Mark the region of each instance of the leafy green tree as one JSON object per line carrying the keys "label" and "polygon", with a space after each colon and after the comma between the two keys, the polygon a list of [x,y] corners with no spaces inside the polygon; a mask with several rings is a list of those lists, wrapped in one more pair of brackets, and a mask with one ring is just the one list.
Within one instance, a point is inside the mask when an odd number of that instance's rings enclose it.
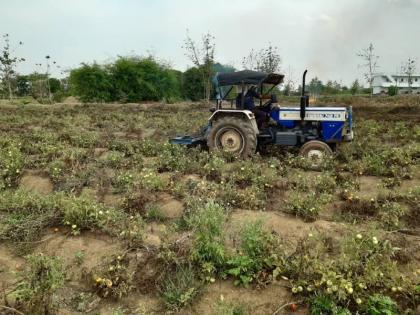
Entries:
{"label": "leafy green tree", "polygon": [[358,93],[361,87],[357,78],[352,84],[350,88],[350,91],[352,95],[354,95]]}
{"label": "leafy green tree", "polygon": [[[13,99],[13,88],[12,83],[16,74],[15,69],[19,62],[25,61],[25,58],[19,58],[13,55],[14,51],[15,50],[11,48],[10,43],[9,34],[3,35],[4,45],[0,54],[0,74],[3,84],[5,84],[8,92],[9,99]],[[23,44],[22,42],[19,42],[19,46]]]}
{"label": "leafy green tree", "polygon": [[51,93],[56,93],[62,90],[61,81],[55,78],[50,78],[48,79]]}
{"label": "leafy green tree", "polygon": [[205,97],[204,92],[204,83],[202,73],[197,67],[192,67],[187,70],[183,73],[182,80],[182,93],[184,98],[194,101],[202,100]]}
{"label": "leafy green tree", "polygon": [[259,71],[270,73],[280,71],[281,58],[277,48],[270,43],[267,48],[257,51],[251,50],[248,56],[244,57],[242,63],[244,69]]}
{"label": "leafy green tree", "polygon": [[398,95],[398,87],[394,85],[395,86],[390,86],[388,89],[388,94],[389,96],[393,96]]}
{"label": "leafy green tree", "polygon": [[17,95],[21,97],[24,96],[30,95],[31,91],[31,84],[29,78],[29,76],[25,75],[19,75],[16,77],[16,81]]}
{"label": "leafy green tree", "polygon": [[175,73],[164,65],[160,64],[152,57],[143,58],[139,57],[121,57],[113,64],[108,66],[114,89],[112,98],[116,100],[132,102],[149,100],[156,101],[166,98],[175,98],[180,97],[179,85]]}
{"label": "leafy green tree", "polygon": [[48,89],[46,84],[47,78],[46,73],[41,73],[35,72],[33,73],[32,73],[27,76],[30,87],[30,92],[29,94],[34,98],[41,102],[46,98],[48,98]]}
{"label": "leafy green tree", "polygon": [[181,73],[171,69],[166,65],[157,61],[152,57],[145,57],[130,56],[128,57],[120,57],[113,63],[103,66],[99,65],[95,63],[91,65],[84,64],[79,68],[71,71],[69,81],[73,95],[79,96],[83,102],[102,101],[115,101],[128,102],[168,100],[173,100],[181,97],[181,82],[180,84]]}
{"label": "leafy green tree", "polygon": [[83,63],[81,67],[71,71],[69,80],[71,92],[75,95],[80,97],[80,100],[84,102],[97,101],[103,102],[104,101],[111,101],[112,89],[112,81],[110,73],[106,68],[95,63],[91,65]]}
{"label": "leafy green tree", "polygon": [[315,77],[310,81],[309,86],[309,91],[314,97],[318,96],[323,92],[324,88],[324,86],[321,80],[320,80],[316,77]]}
{"label": "leafy green tree", "polygon": [[212,82],[212,78],[214,74],[214,67],[215,41],[214,43],[215,38],[209,33],[202,36],[202,42],[200,47],[190,36],[187,29],[187,35],[183,47],[186,51],[186,56],[190,59],[197,69],[201,72],[202,76],[202,80],[204,83],[204,95],[206,100],[210,101]]}

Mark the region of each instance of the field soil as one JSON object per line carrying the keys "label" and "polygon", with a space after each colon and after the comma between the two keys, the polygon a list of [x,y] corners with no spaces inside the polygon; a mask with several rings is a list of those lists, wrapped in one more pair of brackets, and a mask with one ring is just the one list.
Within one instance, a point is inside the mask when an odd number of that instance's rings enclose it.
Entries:
{"label": "field soil", "polygon": [[[175,258],[181,264],[195,264],[192,258],[196,229],[187,225],[193,201],[211,199],[224,205],[228,209],[223,226],[225,247],[233,253],[239,251],[241,229],[251,222],[261,222],[263,230],[279,239],[287,251],[291,252],[305,239],[317,234],[327,236],[333,247],[343,239],[358,234],[371,235],[390,242],[399,249],[394,259],[400,273],[412,280],[420,281],[420,236],[419,201],[410,196],[420,189],[420,129],[420,102],[418,98],[346,99],[344,105],[353,105],[355,124],[355,141],[337,149],[335,166],[316,171],[301,165],[295,151],[273,149],[274,153],[261,153],[252,161],[221,162],[197,151],[176,151],[168,148],[167,140],[172,136],[196,132],[207,120],[209,105],[200,103],[160,104],[81,104],[69,97],[64,104],[44,105],[30,104],[26,105],[0,104],[0,148],[5,151],[12,142],[20,153],[12,161],[22,160],[17,175],[0,192],[1,196],[16,192],[50,198],[73,198],[87,200],[98,206],[108,219],[81,227],[59,214],[49,221],[26,226],[37,231],[25,233],[20,230],[22,225],[16,227],[17,235],[9,227],[17,220],[25,220],[14,216],[27,203],[16,201],[19,205],[12,209],[0,208],[0,280],[5,296],[15,288],[23,272],[29,268],[28,255],[59,256],[65,272],[64,285],[54,293],[54,304],[58,314],[161,314],[172,312],[180,314],[273,314],[282,305],[293,302],[297,304],[296,314],[309,314],[310,305],[307,298],[291,292],[292,284],[280,276],[265,283],[253,282],[246,286],[235,285],[233,276],[216,276],[200,285],[197,295],[183,305],[171,308],[162,295],[163,285],[172,265],[164,263]],[[129,290],[120,297],[103,296],[93,278],[117,256],[123,256],[128,273],[132,276]],[[310,194],[313,190],[328,196],[315,217],[291,211],[294,193]],[[384,198],[396,204],[401,211],[391,219],[380,211]],[[400,308],[415,314],[418,300],[400,302],[396,296]],[[357,207],[357,202],[378,203],[376,212]],[[0,304],[18,308],[11,295]],[[256,173],[252,168],[267,169],[274,168],[277,173]],[[342,100],[328,99],[322,105],[342,105]],[[285,307],[276,314],[290,314],[290,307]],[[198,267],[198,279],[205,278],[205,272]],[[14,314],[10,309],[0,309],[0,314]],[[235,306],[243,313],[233,313]],[[282,105],[292,102],[284,99]],[[227,195],[231,188],[234,195]],[[228,180],[233,186],[225,186]],[[383,224],[389,219],[391,225]],[[7,184],[6,174],[2,179]]]}

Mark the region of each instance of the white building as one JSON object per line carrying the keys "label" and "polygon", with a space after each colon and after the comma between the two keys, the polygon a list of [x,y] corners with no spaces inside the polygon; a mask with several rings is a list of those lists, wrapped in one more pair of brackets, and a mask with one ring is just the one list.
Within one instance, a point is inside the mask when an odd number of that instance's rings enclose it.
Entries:
{"label": "white building", "polygon": [[[394,74],[378,73],[374,75],[372,84],[373,90],[373,94],[388,94],[388,88],[390,87],[397,86],[399,94],[410,94],[409,81],[409,77],[404,74]],[[411,78],[412,83],[411,88],[412,94],[420,94],[420,74],[414,74]]]}

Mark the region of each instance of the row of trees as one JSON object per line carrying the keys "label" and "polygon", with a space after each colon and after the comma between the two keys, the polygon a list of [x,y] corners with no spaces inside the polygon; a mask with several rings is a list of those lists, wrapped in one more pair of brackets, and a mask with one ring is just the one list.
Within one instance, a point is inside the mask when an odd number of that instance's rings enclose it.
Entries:
{"label": "row of trees", "polygon": [[[24,43],[20,42],[13,49],[8,34],[2,36],[4,43],[0,56],[0,74],[1,78],[0,93],[10,98],[30,95],[39,100],[52,102],[70,94],[77,96],[84,102],[106,102],[115,101],[124,102],[155,101],[164,99],[170,101],[181,99],[199,100],[204,99],[208,100],[215,95],[212,79],[215,73],[235,71],[232,66],[224,65],[216,62],[216,49],[215,38],[209,33],[203,35],[199,41],[193,40],[188,31],[183,47],[193,66],[184,72],[172,69],[168,63],[157,59],[152,56],[143,57],[135,56],[119,57],[113,62],[106,64],[83,64],[78,68],[71,70],[69,76],[65,79],[60,80],[50,77],[51,67],[61,68],[47,55],[44,62],[35,64],[42,70],[28,75],[19,75],[15,70],[18,64],[26,60],[15,56],[15,49]],[[365,69],[364,75],[371,91],[365,89],[357,79],[348,87],[336,81],[328,81],[324,83],[315,76],[308,85],[308,89],[312,95],[316,96],[322,94],[348,94],[367,93],[371,92],[374,75],[378,68],[378,59],[373,44],[371,44],[356,55],[364,61],[360,66]],[[242,68],[252,70],[268,72],[281,72],[281,58],[277,47],[269,44],[267,48],[259,50],[252,49],[242,60]],[[290,67],[281,93],[288,95],[299,94],[300,87],[296,87]],[[414,59],[410,58],[402,67],[402,72],[408,75],[408,81],[411,88],[413,74],[416,67]]]}
{"label": "row of trees", "polygon": [[114,101],[131,102],[153,100],[180,98],[179,72],[171,69],[163,64],[158,62],[152,57],[143,58],[133,56],[131,57],[120,57],[114,62],[106,65],[92,64],[84,64],[79,68],[72,70],[70,73],[69,81],[72,94],[79,96],[82,101],[102,101],[107,102]]}
{"label": "row of trees", "polygon": [[10,40],[9,34],[4,34],[2,37],[3,44],[0,53],[0,95],[12,99],[16,96],[31,96],[42,102],[57,100],[63,96],[66,88],[66,79],[60,80],[50,77],[51,67],[53,66],[60,69],[56,62],[51,60],[50,55],[45,56],[45,61],[34,64],[41,70],[28,75],[21,75],[16,72],[16,68],[18,64],[26,61],[26,59],[21,57],[16,57],[16,49],[24,43],[20,41],[13,46]]}

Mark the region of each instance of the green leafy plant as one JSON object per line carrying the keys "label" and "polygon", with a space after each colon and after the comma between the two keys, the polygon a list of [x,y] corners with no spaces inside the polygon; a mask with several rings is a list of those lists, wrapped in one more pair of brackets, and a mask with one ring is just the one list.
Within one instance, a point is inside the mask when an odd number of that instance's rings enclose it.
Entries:
{"label": "green leafy plant", "polygon": [[140,175],[140,183],[141,187],[149,191],[159,191],[164,189],[168,184],[167,180],[164,178],[158,175],[154,170],[148,169],[144,169]]}
{"label": "green leafy plant", "polygon": [[245,305],[232,303],[227,302],[223,297],[221,300],[217,302],[214,308],[214,315],[245,315],[247,314]]}
{"label": "green leafy plant", "polygon": [[72,230],[72,234],[76,235],[80,233],[80,231],[85,229],[102,228],[109,222],[115,219],[116,214],[113,209],[107,208],[91,199],[84,197],[71,197],[65,201],[63,219],[64,224],[70,226]]}
{"label": "green leafy plant", "polygon": [[276,251],[279,250],[274,236],[263,230],[263,226],[261,221],[257,221],[255,222],[249,222],[244,225],[240,232],[240,248],[239,252],[227,261],[227,269],[225,272],[226,275],[234,276],[236,285],[242,284],[246,286],[255,280],[262,281],[271,280],[266,278],[276,266],[278,258]]}
{"label": "green leafy plant", "polygon": [[98,294],[102,297],[109,297],[119,299],[126,295],[134,288],[133,281],[134,272],[129,269],[129,259],[126,255],[120,254],[115,254],[108,258],[98,267],[93,270],[92,277],[93,282]]}
{"label": "green leafy plant", "polygon": [[366,304],[363,308],[364,314],[369,315],[395,315],[399,314],[397,310],[397,306],[395,301],[393,301],[390,297],[378,294],[373,294],[375,295],[370,296]]}
{"label": "green leafy plant", "polygon": [[12,294],[15,296],[17,302],[20,307],[29,314],[39,315],[48,314],[52,314],[56,306],[54,300],[56,290],[63,286],[64,282],[64,274],[61,260],[57,257],[52,257],[41,254],[28,256],[28,268],[20,274],[20,281]]}
{"label": "green leafy plant", "polygon": [[2,216],[2,224],[0,224],[0,239],[13,241],[15,246],[18,251],[23,252],[29,250],[33,242],[38,239],[46,228],[60,223],[62,219],[62,203],[63,195],[57,194],[45,196],[20,190],[7,190],[0,193],[0,213]]}
{"label": "green leafy plant", "polygon": [[347,309],[339,307],[335,304],[335,303],[329,296],[325,295],[319,295],[311,299],[310,304],[310,314],[313,315],[351,315],[351,312]]}
{"label": "green leafy plant", "polygon": [[21,151],[21,144],[13,141],[4,146],[0,146],[0,190],[16,186],[21,175],[22,170],[25,162],[24,156]]}
{"label": "green leafy plant", "polygon": [[174,311],[178,311],[185,306],[191,303],[198,294],[199,294],[201,285],[196,275],[196,271],[190,266],[177,266],[175,272],[169,272],[163,282],[162,286],[160,290],[162,298],[167,308]]}
{"label": "green leafy plant", "polygon": [[286,203],[286,207],[289,212],[296,215],[301,217],[308,221],[312,221],[317,218],[322,207],[325,204],[330,200],[330,196],[325,194],[318,194],[314,192],[303,193],[296,191],[292,191],[288,197]]}
{"label": "green leafy plant", "polygon": [[225,220],[225,209],[221,206],[213,201],[209,201],[203,206],[197,209],[195,213],[189,218],[191,226],[195,226],[195,231],[193,240],[192,259],[197,262],[206,274],[211,274],[222,269],[226,260],[226,250],[224,244],[224,237],[223,224]]}

